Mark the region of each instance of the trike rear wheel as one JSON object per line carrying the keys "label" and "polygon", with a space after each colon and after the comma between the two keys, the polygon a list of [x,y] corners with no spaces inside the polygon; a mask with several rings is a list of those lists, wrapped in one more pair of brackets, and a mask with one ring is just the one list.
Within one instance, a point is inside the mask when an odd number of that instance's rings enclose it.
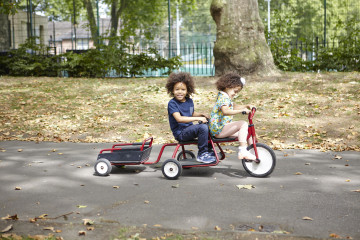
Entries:
{"label": "trike rear wheel", "polygon": [[[177,155],[177,160],[180,161],[184,160],[185,159],[193,159],[195,158],[195,154],[192,152],[188,150],[183,151],[185,152],[182,151],[178,153],[180,154]],[[185,157],[184,159],[184,155],[185,153]]]}
{"label": "trike rear wheel", "polygon": [[162,165],[162,172],[165,177],[170,180],[176,180],[180,176],[182,172],[182,167],[178,160],[172,159],[167,159]]}
{"label": "trike rear wheel", "polygon": [[[274,152],[270,147],[265,144],[261,143],[256,143],[256,146],[260,162],[253,161],[249,161],[245,159],[242,160],[242,162],[243,166],[247,173],[248,173],[252,176],[257,177],[265,177],[271,174],[273,171],[275,167],[276,163],[276,156]],[[247,149],[253,154],[255,155],[254,146],[250,145]]]}

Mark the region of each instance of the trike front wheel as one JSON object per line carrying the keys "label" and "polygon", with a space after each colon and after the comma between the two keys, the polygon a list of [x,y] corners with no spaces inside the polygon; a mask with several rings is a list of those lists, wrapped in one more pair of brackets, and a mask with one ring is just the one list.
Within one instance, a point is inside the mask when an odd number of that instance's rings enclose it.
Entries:
{"label": "trike front wheel", "polygon": [[167,159],[162,165],[162,172],[165,177],[170,180],[176,180],[180,176],[182,172],[182,167],[178,160],[172,159]]}
{"label": "trike front wheel", "polygon": [[[275,167],[276,163],[276,156],[274,152],[270,147],[265,144],[261,143],[256,143],[256,147],[258,154],[259,158],[258,160],[260,161],[251,161],[244,159],[242,161],[243,166],[247,173],[248,173],[252,176],[257,177],[265,177],[271,174],[273,171]],[[253,154],[255,155],[254,146],[255,145],[250,145],[247,149]]]}

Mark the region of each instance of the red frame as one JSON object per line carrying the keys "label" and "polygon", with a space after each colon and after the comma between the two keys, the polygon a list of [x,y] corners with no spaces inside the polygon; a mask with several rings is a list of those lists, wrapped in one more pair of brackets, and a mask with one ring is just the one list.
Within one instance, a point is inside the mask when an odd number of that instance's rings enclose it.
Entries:
{"label": "red frame", "polygon": [[[220,143],[231,142],[235,142],[239,140],[237,138],[233,138],[232,140],[213,139],[213,138],[210,134],[209,137],[209,143],[211,143],[213,149],[215,154],[216,160],[215,162],[208,164],[200,163],[197,165],[185,166],[188,167],[199,167],[214,166],[218,164],[221,159],[222,161],[225,157],[225,154],[220,145]],[[252,143],[254,146],[254,150],[257,160],[254,161],[258,162],[259,160],[258,153],[257,151],[256,144],[258,141],[256,136],[255,129],[253,122],[253,118],[255,114],[256,110],[256,108],[252,108],[251,112],[248,115],[249,126],[248,127],[248,133],[247,140],[249,140],[251,136],[252,138]],[[184,144],[176,143],[172,143],[164,144],[161,149],[159,154],[157,160],[153,162],[145,162],[142,164],[155,164],[159,162],[161,158],[165,148],[171,146],[176,146],[172,156],[173,159],[176,159],[176,156],[179,149],[181,147],[184,154],[184,159],[185,157],[185,145],[197,145],[197,141],[195,141]],[[215,148],[215,143],[218,148],[222,154],[222,158],[220,159],[217,152]]]}
{"label": "red frame", "polygon": [[[220,145],[220,143],[231,142],[235,142],[239,140],[237,138],[233,138],[229,140],[229,138],[225,139],[214,139],[209,133],[209,143],[211,143],[213,149],[216,157],[216,161],[208,164],[201,163],[194,165],[184,166],[185,168],[196,167],[216,166],[218,163],[225,158],[225,154]],[[148,162],[149,159],[145,159],[144,161],[137,163],[133,163],[111,164],[114,165],[136,165],[143,164],[148,165],[157,164],[161,158],[165,148],[171,146],[176,146],[172,156],[173,159],[176,159],[176,156],[179,149],[181,146],[183,154],[185,159],[185,145],[198,145],[197,141],[192,141],[185,143],[168,143],[163,145],[160,151],[157,159],[153,162]],[[253,122],[253,118],[257,108],[252,108],[251,112],[248,115],[248,119],[249,123],[247,141],[252,137],[252,143],[254,146],[255,155],[257,159],[256,162],[259,162],[258,152],[256,147],[257,139]],[[146,138],[142,143],[127,143],[115,144],[110,148],[101,150],[100,153],[107,151],[113,152],[115,150],[120,150],[122,146],[141,145],[140,151],[143,151],[145,145],[148,141],[151,148],[153,141],[153,137]],[[222,158],[220,159],[216,150],[215,144],[221,152]]]}

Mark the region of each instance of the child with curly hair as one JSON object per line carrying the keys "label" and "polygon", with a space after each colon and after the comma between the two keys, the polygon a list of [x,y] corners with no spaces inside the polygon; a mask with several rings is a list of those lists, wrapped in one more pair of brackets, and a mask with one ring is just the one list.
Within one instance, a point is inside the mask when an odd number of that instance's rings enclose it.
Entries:
{"label": "child with curly hair", "polygon": [[195,93],[195,88],[193,79],[189,73],[180,72],[178,73],[171,73],[168,78],[166,86],[167,91],[172,98],[168,104],[168,112],[170,127],[176,140],[181,142],[194,140],[196,137],[198,140],[198,150],[197,161],[205,163],[210,163],[216,160],[214,156],[209,153],[208,148],[208,139],[209,133],[208,126],[204,124],[193,124],[194,121],[201,121],[205,123],[207,122],[207,115],[200,113],[194,111],[194,104],[190,96]]}
{"label": "child with curly hair", "polygon": [[237,137],[239,142],[239,146],[238,159],[244,159],[254,160],[257,158],[247,150],[247,140],[248,126],[245,121],[237,121],[233,122],[233,115],[239,114],[243,112],[249,113],[253,106],[250,105],[246,106],[239,106],[234,104],[232,100],[237,93],[241,91],[245,84],[245,79],[239,75],[235,73],[229,73],[224,75],[216,82],[216,86],[219,91],[216,102],[212,110],[210,118],[210,131],[212,135],[217,138]]}

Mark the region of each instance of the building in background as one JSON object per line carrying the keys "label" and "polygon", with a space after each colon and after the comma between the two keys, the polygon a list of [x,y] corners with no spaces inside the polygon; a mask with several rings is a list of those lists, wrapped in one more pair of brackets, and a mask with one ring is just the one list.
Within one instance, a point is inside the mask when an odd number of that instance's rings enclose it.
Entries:
{"label": "building in background", "polygon": [[34,14],[32,16],[32,32],[30,32],[30,23],[28,14],[24,11],[19,11],[14,15],[9,15],[9,19],[10,37],[11,41],[10,42],[10,48],[15,49],[19,48],[19,45],[24,44],[31,35],[36,38],[36,43],[43,44],[47,45],[49,39],[48,28],[48,17]]}
{"label": "building in background", "polygon": [[[48,41],[48,47],[56,47],[56,54],[64,53],[68,50],[86,50],[94,47],[94,43],[91,37],[91,33],[87,21],[82,21],[75,26],[70,22],[48,22],[48,32],[49,36]],[[106,34],[110,28],[110,19],[100,19],[99,30],[99,35],[106,35]]]}

